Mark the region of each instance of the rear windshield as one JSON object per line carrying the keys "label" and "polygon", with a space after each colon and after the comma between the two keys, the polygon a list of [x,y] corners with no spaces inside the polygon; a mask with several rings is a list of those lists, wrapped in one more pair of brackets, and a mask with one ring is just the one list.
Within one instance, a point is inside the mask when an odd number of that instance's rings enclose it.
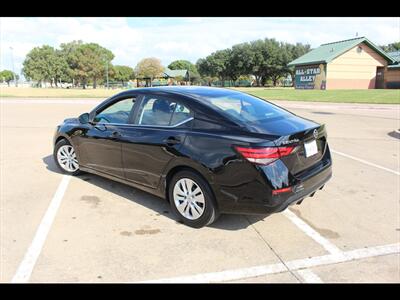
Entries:
{"label": "rear windshield", "polygon": [[204,99],[215,108],[221,111],[232,119],[244,123],[251,123],[255,124],[278,119],[291,113],[267,102],[253,96],[242,93],[234,92],[221,95],[213,96],[209,95],[201,97]]}

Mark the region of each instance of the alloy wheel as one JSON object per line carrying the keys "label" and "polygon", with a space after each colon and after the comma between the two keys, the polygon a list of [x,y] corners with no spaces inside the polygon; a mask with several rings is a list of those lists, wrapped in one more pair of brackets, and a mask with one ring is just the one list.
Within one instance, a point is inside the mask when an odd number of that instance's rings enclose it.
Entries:
{"label": "alloy wheel", "polygon": [[78,170],[79,166],[77,158],[74,149],[71,145],[63,145],[58,149],[57,154],[57,159],[59,164],[65,171],[70,172],[74,172]]}
{"label": "alloy wheel", "polygon": [[191,220],[195,220],[199,218],[203,215],[205,208],[205,203],[204,194],[200,187],[196,182],[191,179],[187,178],[182,178],[175,183],[173,194],[173,199],[176,207],[180,214],[186,218]]}

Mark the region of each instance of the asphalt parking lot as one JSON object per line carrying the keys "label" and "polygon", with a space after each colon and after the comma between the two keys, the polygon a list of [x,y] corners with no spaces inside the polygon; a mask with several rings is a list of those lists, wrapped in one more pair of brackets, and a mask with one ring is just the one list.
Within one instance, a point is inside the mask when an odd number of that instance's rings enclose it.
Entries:
{"label": "asphalt parking lot", "polygon": [[52,158],[52,138],[57,124],[67,117],[74,117],[91,109],[99,101],[80,99],[4,99],[0,100],[1,116],[1,152],[0,163],[1,175],[0,282],[140,282],[144,281],[179,282],[400,282],[400,140],[393,131],[400,129],[400,107],[393,105],[324,104],[281,101],[277,103],[304,117],[326,124],[333,157],[333,177],[322,191],[281,213],[267,217],[259,216],[223,215],[216,223],[201,229],[192,229],[177,222],[165,201],[141,191],[94,175],[84,174],[77,177],[63,176],[56,168]]}

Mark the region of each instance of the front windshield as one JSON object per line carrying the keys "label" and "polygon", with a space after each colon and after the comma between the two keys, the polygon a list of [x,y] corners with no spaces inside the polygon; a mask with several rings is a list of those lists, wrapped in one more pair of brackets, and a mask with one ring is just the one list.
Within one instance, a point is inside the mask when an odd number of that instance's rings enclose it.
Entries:
{"label": "front windshield", "polygon": [[204,99],[215,108],[221,110],[235,120],[244,123],[262,123],[282,117],[291,113],[272,104],[255,97],[242,93],[233,92],[227,94],[215,96],[208,95],[202,99]]}

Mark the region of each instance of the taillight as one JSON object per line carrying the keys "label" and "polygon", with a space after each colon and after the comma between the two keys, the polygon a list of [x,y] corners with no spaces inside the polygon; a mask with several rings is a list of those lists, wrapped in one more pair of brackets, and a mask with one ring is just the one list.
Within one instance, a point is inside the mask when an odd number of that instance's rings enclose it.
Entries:
{"label": "taillight", "polygon": [[278,159],[285,156],[289,155],[293,151],[294,147],[286,146],[288,147],[269,147],[257,148],[239,147],[235,147],[237,151],[238,151],[249,161],[258,164],[265,165],[269,164]]}
{"label": "taillight", "polygon": [[278,189],[276,190],[272,190],[272,195],[277,195],[282,193],[291,192],[292,190],[292,188],[291,187],[287,187],[287,188]]}

